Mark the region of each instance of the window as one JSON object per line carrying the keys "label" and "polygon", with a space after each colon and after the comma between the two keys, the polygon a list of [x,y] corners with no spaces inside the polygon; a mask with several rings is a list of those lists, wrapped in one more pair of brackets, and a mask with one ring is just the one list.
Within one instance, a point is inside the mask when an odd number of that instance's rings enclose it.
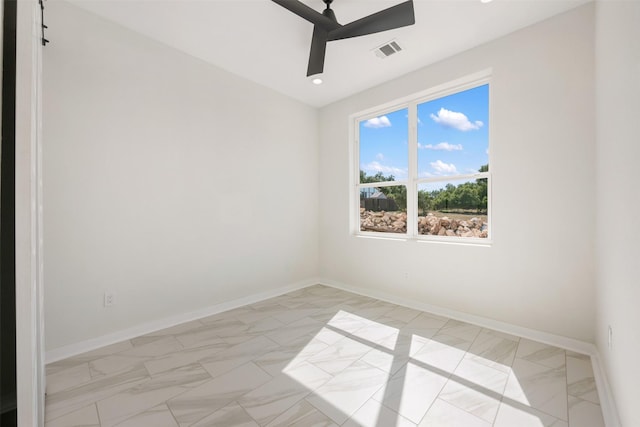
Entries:
{"label": "window", "polygon": [[386,108],[382,108],[354,116],[355,131],[354,158],[356,187],[353,219],[356,234],[371,234],[390,233],[418,239],[486,242],[490,235],[490,213],[489,130],[489,77],[443,87]]}

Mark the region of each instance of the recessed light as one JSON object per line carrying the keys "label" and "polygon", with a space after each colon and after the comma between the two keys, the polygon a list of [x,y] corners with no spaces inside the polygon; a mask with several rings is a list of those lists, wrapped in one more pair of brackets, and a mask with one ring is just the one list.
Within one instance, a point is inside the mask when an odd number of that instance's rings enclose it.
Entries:
{"label": "recessed light", "polygon": [[484,4],[492,2],[494,0],[480,0],[482,4],[483,2]]}
{"label": "recessed light", "polygon": [[318,85],[322,84],[323,82],[324,81],[320,78],[317,77],[312,80],[312,82],[313,84]]}

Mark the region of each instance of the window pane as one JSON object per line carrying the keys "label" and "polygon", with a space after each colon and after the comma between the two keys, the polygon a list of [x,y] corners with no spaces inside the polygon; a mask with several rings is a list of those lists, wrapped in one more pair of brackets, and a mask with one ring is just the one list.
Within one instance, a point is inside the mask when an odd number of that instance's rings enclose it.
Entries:
{"label": "window pane", "polygon": [[455,237],[487,238],[489,233],[488,224],[488,197],[487,193],[488,183],[487,178],[473,180],[453,180],[419,184],[418,189],[418,233],[422,235],[433,235]]}
{"label": "window pane", "polygon": [[406,180],[408,171],[408,110],[407,108],[359,122],[360,183],[402,180]]}
{"label": "window pane", "polygon": [[471,174],[480,171],[488,171],[488,156],[489,84],[478,87],[423,103],[418,105],[418,178]]}
{"label": "window pane", "polygon": [[407,228],[406,225],[407,218],[406,211],[407,204],[406,199],[406,186],[389,186],[391,187],[371,188],[361,188],[360,195],[360,231],[371,231],[397,233],[406,233]]}

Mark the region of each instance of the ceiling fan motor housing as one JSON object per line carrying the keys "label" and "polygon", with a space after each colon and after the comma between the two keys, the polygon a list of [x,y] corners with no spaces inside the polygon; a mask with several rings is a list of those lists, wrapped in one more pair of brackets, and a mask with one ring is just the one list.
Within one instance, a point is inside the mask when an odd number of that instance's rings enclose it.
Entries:
{"label": "ceiling fan motor housing", "polygon": [[337,19],[333,10],[329,8],[329,3],[327,3],[327,7],[322,13],[323,15],[337,23]]}

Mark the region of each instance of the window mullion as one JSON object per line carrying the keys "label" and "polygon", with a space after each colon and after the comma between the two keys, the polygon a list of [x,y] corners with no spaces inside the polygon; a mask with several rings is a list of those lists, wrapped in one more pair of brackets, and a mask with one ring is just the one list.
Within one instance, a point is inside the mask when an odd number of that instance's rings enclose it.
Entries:
{"label": "window mullion", "polygon": [[352,165],[353,168],[350,179],[352,184],[354,184],[355,194],[351,193],[351,209],[352,211],[350,228],[352,232],[356,233],[360,232],[360,185],[360,176],[359,172],[360,168],[360,135],[359,126],[357,124],[351,129],[350,129],[354,138],[354,144],[349,148],[353,150]]}
{"label": "window mullion", "polygon": [[365,188],[379,188],[396,186],[403,185],[407,184],[407,181],[402,180],[404,181],[389,181],[375,182],[360,184],[358,185],[360,189]]}
{"label": "window mullion", "polygon": [[417,236],[417,198],[417,151],[418,147],[417,134],[417,126],[418,122],[417,109],[417,103],[413,102],[408,105],[408,123],[409,127],[408,154],[408,167],[407,190],[407,236]]}

